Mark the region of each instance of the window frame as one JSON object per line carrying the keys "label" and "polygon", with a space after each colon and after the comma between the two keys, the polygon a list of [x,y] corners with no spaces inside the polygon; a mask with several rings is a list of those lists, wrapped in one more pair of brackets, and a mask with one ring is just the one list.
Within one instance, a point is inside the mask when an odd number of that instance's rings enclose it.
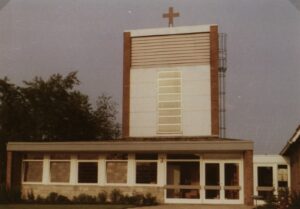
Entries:
{"label": "window frame", "polygon": [[[157,186],[158,184],[159,173],[158,166],[159,158],[159,154],[155,154],[157,155],[157,159],[137,159],[136,157],[136,153],[135,155],[135,159],[134,157],[135,164],[134,169],[135,167],[135,174],[134,179],[135,177],[135,182],[134,182],[136,186]],[[156,163],[156,182],[155,184],[151,183],[137,183],[137,163]]]}
{"label": "window frame", "polygon": [[[127,159],[107,159],[107,155],[104,155],[104,166],[105,170],[104,168],[105,173],[104,180],[105,178],[104,185],[111,186],[109,185],[114,186],[120,185],[123,186],[127,186],[129,185],[128,180],[129,171],[128,167],[129,161],[129,153],[126,153],[127,157]],[[126,181],[125,183],[121,183],[117,182],[113,183],[107,181],[107,163],[110,162],[126,162]]]}
{"label": "window frame", "polygon": [[[71,161],[72,156],[70,153],[70,158],[68,159],[51,159],[51,153],[49,156],[49,165],[48,184],[55,185],[72,185],[71,180],[71,167],[72,159]],[[53,162],[68,162],[69,164],[69,181],[67,182],[61,182],[51,181],[51,163]]]}
{"label": "window frame", "polygon": [[[24,159],[24,157],[22,158],[22,162],[21,169],[22,173],[21,174],[22,184],[43,184],[44,168],[44,154],[42,159]],[[42,168],[41,173],[42,171],[42,176],[41,181],[25,181],[25,163],[27,162],[41,162],[42,164]]]}
{"label": "window frame", "polygon": [[[99,169],[100,171],[99,164],[99,157],[98,155],[98,159],[93,160],[91,159],[78,159],[78,154],[77,157],[76,164],[77,170],[76,168],[77,173],[76,178],[77,176],[76,180],[76,184],[79,185],[98,185],[100,183],[99,180]],[[97,167],[97,182],[90,183],[84,182],[79,182],[79,163],[96,163]]]}

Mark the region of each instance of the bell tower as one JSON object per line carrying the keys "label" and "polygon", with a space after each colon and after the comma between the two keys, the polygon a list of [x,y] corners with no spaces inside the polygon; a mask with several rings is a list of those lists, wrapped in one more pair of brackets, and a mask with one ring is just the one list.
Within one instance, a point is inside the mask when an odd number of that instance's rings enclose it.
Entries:
{"label": "bell tower", "polygon": [[219,104],[218,69],[218,25],[201,25],[199,26],[175,27],[137,30],[133,30],[124,32],[124,48],[123,107],[123,137],[184,137],[215,136],[219,136]]}

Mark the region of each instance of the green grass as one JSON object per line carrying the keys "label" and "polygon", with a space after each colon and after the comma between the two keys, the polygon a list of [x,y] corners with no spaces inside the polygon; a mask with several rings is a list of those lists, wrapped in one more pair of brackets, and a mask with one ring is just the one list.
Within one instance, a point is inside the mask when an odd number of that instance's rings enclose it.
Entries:
{"label": "green grass", "polygon": [[109,204],[101,205],[102,204],[95,205],[91,204],[87,205],[74,204],[68,205],[55,205],[37,204],[0,204],[0,209],[124,209],[129,208],[134,206],[126,205],[113,205]]}

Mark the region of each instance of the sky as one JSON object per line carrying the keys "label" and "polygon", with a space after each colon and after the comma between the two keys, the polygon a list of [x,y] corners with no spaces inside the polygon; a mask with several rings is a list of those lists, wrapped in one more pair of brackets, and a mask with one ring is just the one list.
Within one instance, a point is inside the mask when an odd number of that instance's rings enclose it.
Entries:
{"label": "sky", "polygon": [[175,19],[175,26],[183,26],[207,24],[219,24],[219,32],[227,33],[227,52],[228,68],[226,74],[226,138],[232,138],[253,140],[255,144],[255,154],[278,154],[300,123],[300,5],[299,0],[183,0],[51,0],[0,0],[0,78],[7,76],[13,83],[21,84],[23,80],[30,80],[35,76],[40,76],[46,79],[50,75],[57,73],[65,75],[72,71],[78,71],[78,77],[81,82],[80,90],[89,96],[93,104],[102,93],[110,94],[118,104],[119,113],[118,118],[121,122],[122,100],[123,31],[133,29],[168,27],[167,20],[161,17],[167,11],[169,6],[173,6],[176,11],[180,12],[180,17]]}

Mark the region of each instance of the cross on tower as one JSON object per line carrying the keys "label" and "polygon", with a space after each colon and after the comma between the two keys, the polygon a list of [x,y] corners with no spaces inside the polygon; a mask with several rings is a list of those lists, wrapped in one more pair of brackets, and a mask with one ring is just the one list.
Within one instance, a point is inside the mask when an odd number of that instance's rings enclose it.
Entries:
{"label": "cross on tower", "polygon": [[179,17],[180,14],[177,12],[174,13],[173,8],[174,7],[169,7],[169,11],[168,13],[164,13],[163,16],[163,18],[168,18],[169,20],[169,27],[173,27],[173,21],[174,17]]}

